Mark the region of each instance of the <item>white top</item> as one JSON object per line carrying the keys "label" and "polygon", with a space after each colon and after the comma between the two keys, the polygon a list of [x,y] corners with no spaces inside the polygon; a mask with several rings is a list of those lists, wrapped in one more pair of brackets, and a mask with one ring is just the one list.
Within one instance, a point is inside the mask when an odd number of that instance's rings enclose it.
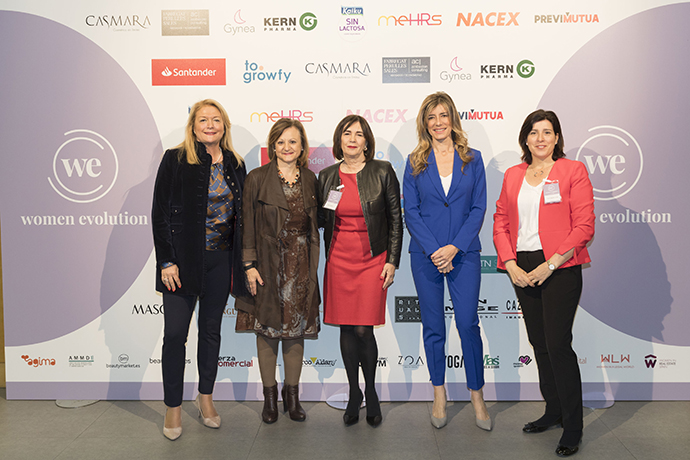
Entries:
{"label": "white top", "polygon": [[518,197],[519,225],[517,243],[517,251],[535,251],[543,249],[541,243],[539,236],[539,207],[543,189],[546,179],[542,180],[537,186],[531,186],[524,178]]}
{"label": "white top", "polygon": [[452,173],[445,177],[441,176],[440,177],[441,181],[444,192],[447,196],[451,186],[452,180]]}

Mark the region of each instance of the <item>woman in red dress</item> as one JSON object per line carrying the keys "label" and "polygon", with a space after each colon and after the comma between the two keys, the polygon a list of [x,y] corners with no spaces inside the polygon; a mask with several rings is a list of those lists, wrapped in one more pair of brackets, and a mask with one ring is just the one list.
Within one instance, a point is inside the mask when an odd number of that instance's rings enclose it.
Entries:
{"label": "woman in red dress", "polygon": [[321,171],[318,179],[321,193],[320,224],[325,227],[324,236],[326,255],[324,286],[324,322],[341,326],[340,345],[349,384],[349,401],[343,418],[346,425],[351,425],[359,421],[359,410],[364,396],[358,386],[360,364],[364,375],[367,406],[367,423],[376,428],[382,420],[378,396],[374,385],[378,354],[373,326],[385,324],[385,305],[387,289],[393,282],[400,258],[402,242],[402,222],[399,183],[390,162],[373,159],[375,151],[375,140],[367,121],[359,115],[348,115],[338,125],[333,136],[333,155],[340,162]]}

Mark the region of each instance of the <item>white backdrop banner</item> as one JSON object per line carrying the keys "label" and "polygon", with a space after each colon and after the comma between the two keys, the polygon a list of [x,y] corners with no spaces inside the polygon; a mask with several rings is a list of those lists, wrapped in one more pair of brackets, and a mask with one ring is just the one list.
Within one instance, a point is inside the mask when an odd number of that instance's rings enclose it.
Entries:
{"label": "white backdrop banner", "polygon": [[[405,159],[416,143],[415,118],[423,97],[441,89],[453,96],[472,147],[481,151],[485,162],[489,205],[481,233],[483,273],[478,309],[482,327],[487,400],[539,400],[537,370],[514,292],[506,275],[496,271],[496,257],[491,238],[492,217],[505,169],[519,162],[518,130],[526,115],[537,108],[554,110],[561,118],[567,156],[585,163],[595,188],[596,235],[590,249],[592,264],[584,269],[584,291],[573,331],[587,399],[689,399],[690,285],[685,278],[690,245],[683,231],[690,227],[687,209],[689,157],[682,141],[689,122],[690,92],[688,59],[690,3],[655,0],[552,2],[373,2],[247,2],[129,1],[1,2],[0,7],[0,131],[2,163],[0,181],[7,385],[8,399],[162,399],[160,363],[164,306],[154,287],[155,266],[150,221],[153,180],[163,151],[181,142],[189,106],[202,98],[219,100],[231,115],[233,143],[251,170],[265,161],[265,139],[271,124],[282,116],[301,120],[306,127],[311,147],[310,167],[316,172],[333,163],[331,134],[341,117],[356,112],[369,120],[376,137],[376,157],[391,162],[401,182]],[[377,379],[382,400],[424,400],[432,397],[409,258],[406,251],[388,297],[386,325],[376,329],[380,355]],[[236,312],[231,298],[224,316],[216,399],[261,399],[261,386],[253,334],[234,333]],[[325,325],[318,339],[306,341],[302,383],[304,400],[325,400],[348,386],[339,350],[338,327]],[[450,399],[467,399],[462,352],[448,299],[447,379]],[[188,341],[185,398],[194,397],[196,376],[196,324]]]}

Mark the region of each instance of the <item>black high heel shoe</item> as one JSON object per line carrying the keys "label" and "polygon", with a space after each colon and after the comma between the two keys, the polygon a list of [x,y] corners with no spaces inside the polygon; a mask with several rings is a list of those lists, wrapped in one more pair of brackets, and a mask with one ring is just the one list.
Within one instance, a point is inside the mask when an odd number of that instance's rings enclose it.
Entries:
{"label": "black high heel shoe", "polygon": [[367,401],[366,405],[367,413],[366,420],[369,425],[375,428],[379,426],[382,422],[382,418],[379,399],[378,400],[378,396],[374,390],[370,395],[367,391]]}
{"label": "black high heel shoe", "polygon": [[343,416],[343,420],[346,426],[350,426],[357,423],[359,420],[359,412],[363,399],[363,395],[360,389],[358,397],[352,398],[349,399],[345,412]]}
{"label": "black high heel shoe", "polygon": [[562,418],[560,417],[552,423],[541,424],[539,420],[526,423],[521,431],[528,433],[540,433],[545,431],[550,428],[560,426],[562,423]]}

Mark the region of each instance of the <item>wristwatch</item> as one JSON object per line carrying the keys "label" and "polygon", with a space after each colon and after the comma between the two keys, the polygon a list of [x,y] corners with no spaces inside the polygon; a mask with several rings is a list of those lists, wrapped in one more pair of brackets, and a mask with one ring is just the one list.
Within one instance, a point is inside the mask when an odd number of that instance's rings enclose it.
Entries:
{"label": "wristwatch", "polygon": [[549,260],[546,261],[548,266],[549,270],[553,271],[556,270],[557,267]]}

